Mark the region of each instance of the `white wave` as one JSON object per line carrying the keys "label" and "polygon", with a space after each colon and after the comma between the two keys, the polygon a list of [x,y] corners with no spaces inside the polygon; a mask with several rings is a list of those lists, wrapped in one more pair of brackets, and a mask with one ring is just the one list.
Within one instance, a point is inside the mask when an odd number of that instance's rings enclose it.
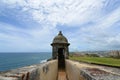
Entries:
{"label": "white wave", "polygon": [[47,62],[47,59],[43,60],[41,60],[40,63],[44,63]]}

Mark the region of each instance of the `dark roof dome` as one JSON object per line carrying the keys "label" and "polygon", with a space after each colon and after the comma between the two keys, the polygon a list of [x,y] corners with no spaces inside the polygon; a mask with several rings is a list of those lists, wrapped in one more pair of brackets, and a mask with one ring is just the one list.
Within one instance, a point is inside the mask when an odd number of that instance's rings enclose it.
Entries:
{"label": "dark roof dome", "polygon": [[53,43],[68,43],[68,41],[66,37],[65,38],[60,30],[59,33],[53,40]]}

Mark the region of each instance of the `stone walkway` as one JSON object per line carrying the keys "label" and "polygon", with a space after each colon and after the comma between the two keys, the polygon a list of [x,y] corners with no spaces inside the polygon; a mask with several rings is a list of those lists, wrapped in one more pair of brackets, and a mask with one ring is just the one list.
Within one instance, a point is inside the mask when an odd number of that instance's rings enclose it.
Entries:
{"label": "stone walkway", "polygon": [[63,70],[59,70],[58,73],[58,80],[67,80],[66,76],[66,72]]}

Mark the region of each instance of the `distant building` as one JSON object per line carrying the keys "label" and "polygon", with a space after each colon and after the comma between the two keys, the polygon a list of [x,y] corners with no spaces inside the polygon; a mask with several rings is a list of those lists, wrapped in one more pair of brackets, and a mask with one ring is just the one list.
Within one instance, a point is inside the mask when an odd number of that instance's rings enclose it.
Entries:
{"label": "distant building", "polygon": [[120,57],[120,50],[113,50],[115,51],[110,51],[109,55],[112,57]]}

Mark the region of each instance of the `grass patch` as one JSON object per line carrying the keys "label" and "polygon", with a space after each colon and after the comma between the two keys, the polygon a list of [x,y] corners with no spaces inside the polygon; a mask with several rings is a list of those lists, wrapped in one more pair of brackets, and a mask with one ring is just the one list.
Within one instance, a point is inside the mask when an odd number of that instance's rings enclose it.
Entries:
{"label": "grass patch", "polygon": [[120,59],[109,58],[101,57],[81,57],[73,56],[69,58],[72,60],[74,60],[86,62],[100,64],[107,65],[120,67]]}

